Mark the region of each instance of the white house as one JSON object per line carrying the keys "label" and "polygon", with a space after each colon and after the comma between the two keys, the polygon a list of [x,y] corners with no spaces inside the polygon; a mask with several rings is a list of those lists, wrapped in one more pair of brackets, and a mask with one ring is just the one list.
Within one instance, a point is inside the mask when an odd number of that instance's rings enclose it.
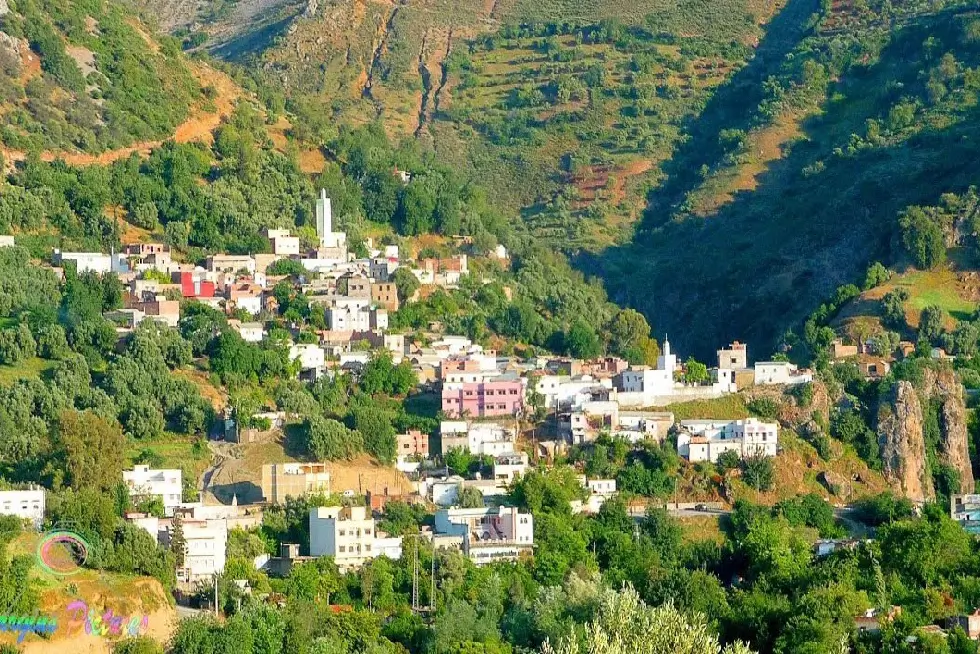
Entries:
{"label": "white house", "polygon": [[399,558],[401,553],[401,538],[379,538],[376,530],[375,521],[363,506],[352,507],[315,507],[310,510],[310,555],[315,556],[332,556],[341,572],[359,568],[368,560],[380,555]]}
{"label": "white house", "polygon": [[512,483],[515,479],[525,474],[529,466],[529,459],[526,453],[520,452],[521,453],[506,454],[495,458],[493,468],[493,475],[495,480],[504,482],[508,484]]}
{"label": "white house", "polygon": [[236,308],[244,311],[252,316],[258,315],[262,309],[262,298],[261,294],[257,294],[253,295],[239,295],[234,301]]}
{"label": "white house", "polygon": [[496,423],[470,423],[466,421],[442,421],[440,425],[440,432],[442,440],[442,454],[444,455],[454,448],[460,448],[471,453],[479,455],[499,456],[514,453],[516,449],[516,429],[508,428]]}
{"label": "white house", "polygon": [[0,491],[0,515],[11,515],[19,518],[31,520],[35,529],[40,529],[44,521],[45,507],[45,490],[41,488],[33,488],[28,490],[18,490]]}
{"label": "white house", "polygon": [[113,272],[128,272],[128,261],[124,254],[106,254],[95,252],[65,252],[55,249],[53,255],[53,265],[62,267],[69,261],[74,262],[78,273],[91,272],[102,274]]}
{"label": "white house", "polygon": [[253,343],[257,343],[262,341],[264,337],[264,329],[262,323],[258,322],[249,322],[229,321],[229,325],[247,342]]}
{"label": "white house", "polygon": [[767,361],[755,363],[755,384],[760,385],[799,384],[812,382],[814,376],[808,371],[799,371],[796,365],[785,361]]}
{"label": "white house", "polygon": [[290,235],[289,229],[268,229],[267,236],[272,250],[275,255],[287,257],[292,256],[298,256],[300,253],[300,239]]}
{"label": "white house", "polygon": [[638,366],[632,367],[623,372],[621,376],[622,391],[628,393],[641,393],[647,396],[669,395],[674,389],[674,373],[677,367],[676,355],[671,354],[669,342],[665,337],[662,354],[658,358],[656,369],[646,366]]}
{"label": "white house", "polygon": [[123,481],[128,488],[130,497],[135,499],[160,498],[164,506],[165,515],[172,516],[174,508],[182,502],[182,471],[178,469],[152,469],[145,465],[136,465],[132,471],[123,471]]}
{"label": "white house", "polygon": [[[214,520],[182,520],[181,524],[185,546],[184,567],[177,569],[177,581],[195,582],[212,579],[213,575],[222,573],[225,567],[228,532],[227,520],[221,519]],[[173,526],[167,532],[172,538]]]}
{"label": "white house", "polygon": [[574,377],[563,375],[543,375],[538,378],[535,389],[544,399],[544,406],[549,409],[558,406],[575,409],[580,408],[582,404],[590,399],[591,395],[589,391],[596,389],[612,389],[612,379],[597,380],[588,375]]}
{"label": "white house", "polygon": [[325,354],[322,348],[317,344],[305,344],[294,344],[289,347],[289,357],[290,361],[299,361],[301,370],[322,370],[325,365]]}
{"label": "white house", "polygon": [[15,237],[12,235],[0,235],[0,247],[13,247],[15,244]]}
{"label": "white house", "polygon": [[666,412],[620,411],[618,415],[618,425],[611,430],[613,436],[624,438],[633,443],[647,439],[662,441],[674,423],[674,414]]}
{"label": "white house", "polygon": [[617,489],[616,479],[590,479],[583,477],[581,480],[584,487],[588,489],[591,494],[606,496],[616,495]]}
{"label": "white house", "polygon": [[478,566],[500,561],[513,561],[534,548],[533,516],[528,513],[522,513],[515,507],[500,506],[481,508],[459,508],[441,509],[435,513],[435,531],[437,535],[461,537],[463,553]]}
{"label": "white house", "polygon": [[776,456],[778,449],[778,424],[761,422],[753,417],[744,420],[726,421],[698,420],[682,421],[677,444],[679,454],[692,462],[703,461],[717,462],[719,456],[725,451],[735,451],[740,457],[751,456]]}

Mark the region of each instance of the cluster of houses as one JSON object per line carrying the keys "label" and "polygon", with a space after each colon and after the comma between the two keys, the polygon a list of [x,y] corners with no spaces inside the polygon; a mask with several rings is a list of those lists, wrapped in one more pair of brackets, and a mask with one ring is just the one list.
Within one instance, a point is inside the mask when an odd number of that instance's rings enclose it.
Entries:
{"label": "cluster of houses", "polygon": [[[293,345],[289,355],[300,363],[302,377],[315,378],[327,371],[329,361],[340,360],[340,365],[366,362],[368,354],[354,345],[367,341],[371,347],[388,349],[399,361],[409,350],[402,335],[389,333],[389,314],[399,309],[400,299],[392,275],[402,264],[397,245],[376,247],[367,240],[368,257],[356,258],[349,250],[346,233],[334,230],[330,198],[322,191],[316,202],[317,246],[308,250],[288,229],[264,229],[270,252],[247,254],[215,254],[206,258],[203,266],[173,260],[169,246],[159,243],[128,244],[122,252],[53,252],[52,263],[57,273],[70,261],[78,272],[113,273],[123,282],[125,291],[123,308],[105,313],[121,334],[133,329],[144,320],[155,320],[175,328],[181,317],[181,300],[193,299],[228,313],[230,326],[249,342],[261,342],[266,336],[263,319],[275,315],[279,307],[273,288],[287,276],[267,273],[273,264],[286,258],[298,262],[305,272],[294,285],[323,316],[324,329],[319,331],[319,343]],[[470,271],[466,254],[440,258],[424,258],[407,267],[424,287],[455,288]],[[491,256],[506,261],[506,249],[498,247]],[[3,243],[14,245],[13,237],[4,237]]]}

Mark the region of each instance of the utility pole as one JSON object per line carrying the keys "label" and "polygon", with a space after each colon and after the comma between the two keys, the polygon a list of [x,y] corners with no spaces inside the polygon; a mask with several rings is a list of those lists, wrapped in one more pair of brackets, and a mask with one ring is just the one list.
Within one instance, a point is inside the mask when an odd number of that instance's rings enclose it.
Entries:
{"label": "utility pole", "polygon": [[214,602],[215,618],[218,619],[219,615],[218,587],[218,575],[216,572],[214,575]]}
{"label": "utility pole", "polygon": [[430,611],[430,616],[434,616],[436,609],[436,581],[435,574],[436,552],[434,536],[432,541],[433,547],[431,565],[431,586],[429,607]]}
{"label": "utility pole", "polygon": [[417,613],[419,610],[418,583],[419,577],[419,562],[418,537],[415,538],[414,557],[413,579],[412,592],[412,610]]}

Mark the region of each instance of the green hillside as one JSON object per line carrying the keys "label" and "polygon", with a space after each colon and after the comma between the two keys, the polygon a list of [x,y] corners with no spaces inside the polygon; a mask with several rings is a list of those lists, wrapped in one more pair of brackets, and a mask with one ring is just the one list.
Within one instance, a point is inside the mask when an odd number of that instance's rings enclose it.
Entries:
{"label": "green hillside", "polygon": [[658,331],[677,333],[680,348],[706,356],[722,339],[743,338],[764,353],[841,284],[859,280],[871,260],[897,263],[898,213],[910,204],[934,203],[942,193],[961,191],[978,180],[969,163],[977,151],[975,119],[978,28],[973,2],[822,2],[817,1],[696,3],[489,2],[484,5],[420,0],[406,3],[340,2],[321,7],[313,17],[297,19],[270,49],[252,54],[301,117],[329,104],[332,127],[380,118],[391,138],[407,138],[482,181],[499,207],[535,236],[574,256],[579,269],[602,278],[615,301],[641,309]]}
{"label": "green hillside", "polygon": [[0,114],[3,118],[0,142],[10,150],[57,150],[97,152],[171,135],[188,114],[194,102],[202,99],[201,89],[182,57],[177,42],[169,38],[151,39],[135,20],[113,3],[97,0],[14,0],[0,22]]}
{"label": "green hillside", "polygon": [[[738,78],[715,95],[687,142],[665,168],[669,181],[652,191],[643,227],[632,245],[602,253],[587,263],[603,274],[614,298],[645,311],[656,325],[678,334],[682,347],[703,347],[731,337],[771,345],[786,327],[796,325],[840,284],[863,281],[864,270],[873,259],[900,264],[899,213],[911,204],[935,204],[944,192],[961,192],[979,180],[974,163],[978,147],[977,99],[980,64],[980,18],[971,2],[932,13],[907,5],[892,12],[852,18],[867,29],[844,28],[836,9],[826,13],[785,60],[755,75],[767,79],[764,92],[741,87]],[[754,167],[759,171],[752,183],[719,201],[717,195],[739,182],[738,174]],[[760,141],[768,138],[778,153],[760,167]],[[772,134],[795,124],[798,133],[782,141]],[[734,111],[748,99],[759,108],[753,112]]]}

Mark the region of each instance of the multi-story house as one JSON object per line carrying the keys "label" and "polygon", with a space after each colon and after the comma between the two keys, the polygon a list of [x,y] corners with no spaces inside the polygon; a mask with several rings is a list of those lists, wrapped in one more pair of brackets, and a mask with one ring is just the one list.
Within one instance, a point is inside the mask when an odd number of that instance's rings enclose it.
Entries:
{"label": "multi-story house", "polygon": [[146,465],[136,465],[133,470],[123,471],[122,475],[129,492],[130,497],[140,500],[152,498],[159,498],[163,503],[165,515],[172,516],[174,508],[182,502],[182,471],[178,469],[152,469]]}
{"label": "multi-story house", "polygon": [[10,515],[31,521],[35,529],[40,529],[44,521],[45,507],[45,492],[43,488],[38,487],[25,490],[18,490],[0,491],[0,515]]}
{"label": "multi-story house", "polygon": [[429,435],[418,430],[410,430],[406,433],[397,435],[397,456],[414,456],[427,457],[429,454]]}
{"label": "multi-story house", "polygon": [[441,408],[444,413],[451,417],[468,415],[473,417],[496,416],[514,416],[523,411],[525,404],[525,390],[526,378],[506,378],[502,376],[493,380],[474,383],[443,383]]}
{"label": "multi-story house", "polygon": [[735,451],[740,457],[761,456],[775,456],[778,451],[778,424],[762,422],[754,418],[733,421],[695,420],[682,421],[677,441],[678,453],[692,462],[703,461],[716,462],[721,454],[727,451]]}
{"label": "multi-story house", "polygon": [[264,501],[278,505],[284,503],[287,497],[304,497],[311,494],[322,493],[326,495],[330,494],[331,477],[325,463],[280,463],[278,464],[263,464],[261,485]]}
{"label": "multi-story house", "polygon": [[331,556],[342,573],[359,568],[370,559],[383,555],[397,560],[401,555],[401,537],[387,538],[378,536],[374,519],[369,515],[365,506],[339,507],[312,507],[309,516],[310,538],[310,556]]}
{"label": "multi-story house", "polygon": [[435,517],[435,532],[437,536],[462,537],[462,552],[477,565],[482,565],[502,561],[515,561],[523,554],[532,552],[534,544],[533,515],[526,513],[522,513],[515,507],[500,506],[483,508],[450,508],[437,511]]}
{"label": "multi-story house", "polygon": [[393,312],[399,309],[400,304],[396,284],[388,282],[376,282],[371,284],[371,294],[372,302],[377,306],[384,307],[388,312]]}
{"label": "multi-story house", "polygon": [[516,449],[516,429],[508,428],[496,423],[469,423],[465,421],[442,421],[440,426],[441,438],[441,450],[443,455],[454,449],[461,449],[468,452],[479,455],[497,456],[514,453]]}

